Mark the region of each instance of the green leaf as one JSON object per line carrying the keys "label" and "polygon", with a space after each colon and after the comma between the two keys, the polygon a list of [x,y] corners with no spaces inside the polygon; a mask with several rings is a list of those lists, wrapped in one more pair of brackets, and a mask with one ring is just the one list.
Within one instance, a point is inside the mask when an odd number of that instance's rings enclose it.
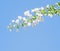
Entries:
{"label": "green leaf", "polygon": [[52,14],[54,15],[55,14],[55,10],[52,10],[51,13]]}
{"label": "green leaf", "polygon": [[36,16],[33,16],[32,19],[35,20],[36,18]]}
{"label": "green leaf", "polygon": [[60,2],[58,2],[58,6],[60,6]]}
{"label": "green leaf", "polygon": [[46,14],[47,13],[46,10],[41,10],[42,15],[43,14]]}
{"label": "green leaf", "polygon": [[54,5],[51,5],[50,7],[51,11],[53,9],[54,11]]}
{"label": "green leaf", "polygon": [[32,23],[33,19],[32,18],[27,21]]}
{"label": "green leaf", "polygon": [[22,23],[23,28],[24,27],[24,23]]}

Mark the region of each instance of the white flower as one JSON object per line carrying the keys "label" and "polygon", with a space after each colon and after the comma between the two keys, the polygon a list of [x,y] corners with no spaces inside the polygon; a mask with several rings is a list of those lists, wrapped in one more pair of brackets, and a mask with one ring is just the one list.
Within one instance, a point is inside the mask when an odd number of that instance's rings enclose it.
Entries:
{"label": "white flower", "polygon": [[35,21],[37,20],[33,21],[32,26],[36,26],[37,22]]}
{"label": "white flower", "polygon": [[42,16],[44,15],[40,13],[36,13],[37,16]]}
{"label": "white flower", "polygon": [[26,24],[29,26],[31,26],[31,23],[29,22]]}
{"label": "white flower", "polygon": [[39,8],[42,10],[44,10],[44,7]]}
{"label": "white flower", "polygon": [[18,16],[18,19],[21,20],[22,18],[22,16]]}
{"label": "white flower", "polygon": [[23,21],[25,23],[27,23],[27,20],[24,16]]}
{"label": "white flower", "polygon": [[35,23],[35,21],[32,22]]}
{"label": "white flower", "polygon": [[53,17],[53,15],[52,14],[48,14],[48,16]]}
{"label": "white flower", "polygon": [[19,24],[19,20],[18,18],[15,22],[18,24]]}
{"label": "white flower", "polygon": [[9,29],[10,33],[12,30],[13,29]]}
{"label": "white flower", "polygon": [[16,22],[14,21],[16,20],[12,20],[12,23]]}
{"label": "white flower", "polygon": [[12,29],[12,25],[10,25],[6,28],[11,29]]}
{"label": "white flower", "polygon": [[41,21],[38,19],[35,20],[36,24],[37,24]]}
{"label": "white flower", "polygon": [[49,8],[49,5],[47,5],[46,8]]}
{"label": "white flower", "polygon": [[58,5],[58,3],[55,4]]}
{"label": "white flower", "polygon": [[24,12],[25,17],[26,16],[30,16],[29,17],[33,15],[29,13],[31,12],[28,10]]}
{"label": "white flower", "polygon": [[16,27],[15,23],[13,26],[14,27]]}
{"label": "white flower", "polygon": [[27,20],[24,16],[23,18],[23,22],[26,23],[27,23]]}
{"label": "white flower", "polygon": [[39,24],[40,21],[41,20],[37,20]]}
{"label": "white flower", "polygon": [[30,11],[32,12],[36,12],[40,10],[40,8],[35,8]]}
{"label": "white flower", "polygon": [[38,24],[41,20],[40,16],[39,18],[38,16],[36,20],[37,22]]}
{"label": "white flower", "polygon": [[32,22],[35,24],[37,24],[37,19]]}
{"label": "white flower", "polygon": [[24,21],[27,20],[24,16],[23,19]]}

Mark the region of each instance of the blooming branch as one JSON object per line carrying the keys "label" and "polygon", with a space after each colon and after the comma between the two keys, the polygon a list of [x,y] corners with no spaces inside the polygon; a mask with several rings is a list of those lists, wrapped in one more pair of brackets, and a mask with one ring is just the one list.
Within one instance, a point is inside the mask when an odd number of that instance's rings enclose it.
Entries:
{"label": "blooming branch", "polygon": [[39,23],[43,21],[44,21],[43,16],[47,16],[52,17],[57,14],[58,15],[60,15],[60,2],[57,3],[53,5],[47,5],[45,9],[44,7],[39,8],[35,8],[31,10],[31,13],[30,10],[25,11],[24,13],[25,17],[19,16],[18,17],[16,20],[12,20],[10,26],[9,24],[8,28],[11,32],[14,28],[18,31],[20,28],[21,27],[22,27],[35,26]]}

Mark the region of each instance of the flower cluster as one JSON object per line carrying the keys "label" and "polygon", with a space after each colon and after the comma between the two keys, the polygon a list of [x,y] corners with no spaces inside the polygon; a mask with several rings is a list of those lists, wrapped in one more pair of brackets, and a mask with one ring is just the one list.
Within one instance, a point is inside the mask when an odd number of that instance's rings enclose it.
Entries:
{"label": "flower cluster", "polygon": [[[52,17],[57,14],[58,15],[60,15],[60,2],[57,3],[53,5],[47,5],[45,9],[44,7],[39,8],[35,8],[30,11],[30,10],[25,11],[24,13],[25,17],[19,16],[18,17],[16,20],[12,20],[10,25],[8,27],[9,30],[12,31],[14,27],[18,32],[19,30],[19,28],[22,27],[35,26],[39,23],[45,20],[43,18],[42,16],[47,16]],[[32,14],[33,14],[33,15],[32,16]]]}

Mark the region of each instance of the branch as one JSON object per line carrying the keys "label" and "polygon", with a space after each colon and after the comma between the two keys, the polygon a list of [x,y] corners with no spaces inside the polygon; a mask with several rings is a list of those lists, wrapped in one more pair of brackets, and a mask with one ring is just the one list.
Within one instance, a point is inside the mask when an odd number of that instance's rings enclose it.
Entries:
{"label": "branch", "polygon": [[55,15],[60,15],[60,2],[57,3],[53,5],[47,5],[46,8],[40,7],[42,8],[35,8],[31,10],[31,14],[30,11],[30,10],[25,11],[24,13],[25,17],[19,16],[18,17],[16,20],[12,20],[11,24],[9,24],[8,28],[11,32],[13,29],[17,29],[15,30],[19,31],[20,27],[24,27],[35,26],[39,23],[44,21],[43,16],[47,16],[52,17]]}

